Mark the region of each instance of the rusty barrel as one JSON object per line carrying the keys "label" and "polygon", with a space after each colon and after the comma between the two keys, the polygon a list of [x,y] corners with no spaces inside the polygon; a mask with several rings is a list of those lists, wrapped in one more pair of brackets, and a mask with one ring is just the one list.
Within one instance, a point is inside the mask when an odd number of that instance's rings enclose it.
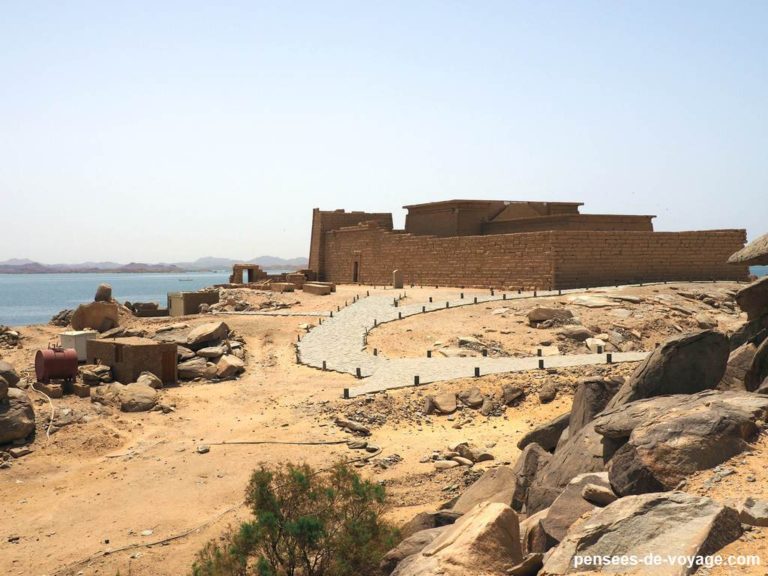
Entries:
{"label": "rusty barrel", "polygon": [[36,377],[39,382],[47,383],[52,379],[57,379],[74,380],[78,372],[78,361],[76,349],[55,347],[36,351],[35,359],[35,367]]}

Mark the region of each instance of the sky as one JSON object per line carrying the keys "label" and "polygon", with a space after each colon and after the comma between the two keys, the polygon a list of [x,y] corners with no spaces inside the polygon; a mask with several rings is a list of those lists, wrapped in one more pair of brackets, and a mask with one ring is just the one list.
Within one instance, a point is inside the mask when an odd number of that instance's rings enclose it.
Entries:
{"label": "sky", "polygon": [[768,1],[396,1],[150,1],[0,1],[0,259],[27,258],[48,263],[94,260],[158,262],[186,261],[205,256],[248,258],[265,254],[287,257],[308,255],[312,208],[395,212],[395,226],[403,225],[405,204],[456,198],[583,201],[583,212],[656,214],[656,230],[746,228],[750,240],[768,231]]}

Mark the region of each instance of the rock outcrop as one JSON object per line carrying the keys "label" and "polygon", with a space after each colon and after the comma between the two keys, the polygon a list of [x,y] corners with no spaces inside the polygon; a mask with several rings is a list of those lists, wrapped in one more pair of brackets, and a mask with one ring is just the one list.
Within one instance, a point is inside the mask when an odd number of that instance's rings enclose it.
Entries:
{"label": "rock outcrop", "polygon": [[735,298],[737,303],[742,310],[747,313],[748,320],[755,320],[768,313],[768,276],[766,276],[748,285],[737,292]]}
{"label": "rock outcrop", "polygon": [[609,409],[640,399],[671,394],[691,394],[715,387],[723,378],[729,355],[729,346],[728,339],[724,334],[710,330],[679,336],[667,340],[645,359],[628,380],[619,390],[608,405]]}
{"label": "rock outcrop", "polygon": [[522,450],[530,444],[535,443],[542,447],[545,450],[550,452],[554,451],[564,430],[568,428],[570,419],[570,413],[566,413],[548,422],[536,427],[524,435],[518,442],[517,447]]}
{"label": "rock outcrop", "polygon": [[499,576],[506,575],[507,570],[520,563],[523,559],[521,549],[518,518],[515,512],[506,504],[485,502],[476,506],[444,531],[420,552],[403,560],[391,576],[433,576],[437,574],[444,576]]}
{"label": "rock outcrop", "polygon": [[73,313],[70,321],[71,325],[74,330],[82,330],[89,328],[102,332],[112,329],[119,325],[119,313],[117,304],[110,302],[93,302],[86,304],[81,304]]}
{"label": "rock outcrop", "polygon": [[[625,497],[604,508],[594,511],[589,518],[571,528],[566,536],[546,560],[539,576],[557,576],[581,572],[600,572],[630,574],[651,574],[665,576],[679,576],[692,573],[694,568],[674,562],[670,563],[669,558],[704,556],[712,554],[741,535],[741,527],[737,512],[707,498],[676,492]],[[633,557],[639,559],[639,565],[599,567],[580,564],[586,557]],[[647,566],[641,562],[649,554],[658,555],[664,560],[660,565]]]}
{"label": "rock outcrop", "polygon": [[151,410],[157,402],[158,398],[158,392],[153,388],[144,384],[134,383],[126,385],[115,383],[92,388],[90,396],[92,402],[97,402],[103,404],[117,407],[124,412],[138,412]]}
{"label": "rock outcrop", "polygon": [[30,435],[35,429],[35,414],[26,392],[17,388],[7,387],[6,383],[4,398],[0,396],[0,445],[23,439]]}
{"label": "rock outcrop", "polygon": [[510,466],[500,466],[485,471],[481,477],[462,493],[452,507],[452,511],[464,514],[468,512],[478,504],[484,502],[494,502],[509,505],[512,501],[512,497],[515,490],[516,474]]}
{"label": "rock outcrop", "polygon": [[[756,421],[768,416],[768,398],[751,393],[705,391],[695,395],[648,399],[631,404],[600,416],[595,420],[595,430],[606,438],[617,441],[628,439],[614,454],[609,467],[611,484],[616,494],[622,496],[675,489],[680,481],[697,471],[712,468],[744,450],[757,435],[759,430]],[[646,406],[650,412],[637,411]]]}

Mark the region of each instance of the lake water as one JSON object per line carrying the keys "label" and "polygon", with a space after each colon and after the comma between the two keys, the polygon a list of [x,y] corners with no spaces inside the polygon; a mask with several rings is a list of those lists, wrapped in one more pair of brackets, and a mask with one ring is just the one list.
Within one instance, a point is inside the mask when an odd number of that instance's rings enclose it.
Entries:
{"label": "lake water", "polygon": [[[197,290],[209,286],[228,282],[229,271],[169,274],[159,273],[122,273],[116,274],[94,273],[30,274],[0,274],[0,325],[16,326],[46,323],[57,313],[63,309],[73,309],[79,304],[92,301],[98,283],[109,283],[113,289],[113,296],[117,301],[146,302],[158,302],[162,308],[166,306],[168,292]],[[752,267],[751,272],[759,276],[768,275],[768,267]],[[269,271],[275,274],[282,271]]]}
{"label": "lake water", "polygon": [[113,296],[117,301],[145,302],[149,301],[158,302],[162,308],[166,306],[168,292],[191,291],[217,284],[228,282],[229,271],[215,272],[169,274],[161,273],[116,273],[8,274],[0,274],[0,325],[14,326],[46,323],[62,309],[72,309],[83,303],[92,301],[97,287],[101,283],[108,283],[113,287]]}

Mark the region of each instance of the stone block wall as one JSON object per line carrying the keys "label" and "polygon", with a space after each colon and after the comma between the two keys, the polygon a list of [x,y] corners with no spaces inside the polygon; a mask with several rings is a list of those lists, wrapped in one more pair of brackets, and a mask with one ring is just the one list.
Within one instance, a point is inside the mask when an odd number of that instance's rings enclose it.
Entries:
{"label": "stone block wall", "polygon": [[749,267],[727,264],[728,257],[743,246],[746,240],[745,230],[708,230],[710,231],[666,232],[556,231],[552,236],[552,250],[555,274],[554,288],[571,288],[657,281],[704,280],[747,280]]}
{"label": "stone block wall", "polygon": [[345,227],[326,233],[324,245],[324,265],[320,272],[323,279],[339,283],[390,284],[394,269],[402,270],[405,284],[428,285],[555,289],[670,280],[746,280],[748,267],[725,264],[728,256],[742,247],[746,239],[744,230],[728,230],[693,232],[603,231],[548,231],[480,236],[439,237],[409,234],[390,230],[371,222],[360,226]]}
{"label": "stone block wall", "polygon": [[308,268],[317,275],[321,275],[322,271],[325,267],[325,243],[324,239],[327,232],[344,227],[353,226],[366,221],[375,221],[385,228],[391,230],[393,226],[392,213],[368,213],[360,211],[347,212],[341,209],[326,212],[316,208],[313,211],[309,263]]}
{"label": "stone block wall", "polygon": [[326,234],[324,279],[339,283],[352,283],[357,261],[358,281],[367,284],[391,284],[393,269],[402,270],[405,284],[456,286],[516,286],[527,288],[549,286],[553,280],[552,263],[549,232],[510,235],[439,237],[410,234],[385,230],[372,223],[367,225],[343,228]]}

